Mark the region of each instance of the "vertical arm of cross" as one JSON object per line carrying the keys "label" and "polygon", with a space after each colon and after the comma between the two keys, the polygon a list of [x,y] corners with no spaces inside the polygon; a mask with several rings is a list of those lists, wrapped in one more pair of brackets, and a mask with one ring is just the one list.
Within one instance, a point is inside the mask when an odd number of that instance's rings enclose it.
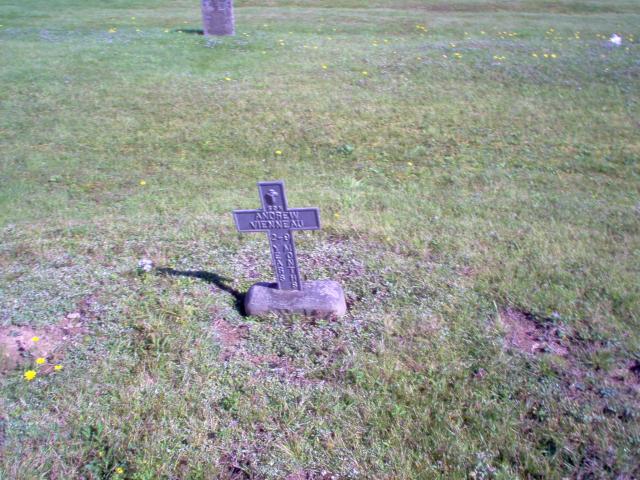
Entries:
{"label": "vertical arm of cross", "polygon": [[292,221],[287,212],[287,200],[283,182],[279,181],[258,183],[261,202],[267,218],[268,234],[273,267],[279,289],[288,290],[301,290],[302,288],[291,227]]}
{"label": "vertical arm of cross", "polygon": [[302,290],[302,287],[293,237],[293,232],[289,231],[275,230],[268,231],[272,258],[272,262],[279,289],[286,290]]}

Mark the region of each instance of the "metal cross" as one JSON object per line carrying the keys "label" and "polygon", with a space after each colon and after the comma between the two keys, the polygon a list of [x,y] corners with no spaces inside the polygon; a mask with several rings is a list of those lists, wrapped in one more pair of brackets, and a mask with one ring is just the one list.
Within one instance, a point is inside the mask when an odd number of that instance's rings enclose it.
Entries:
{"label": "metal cross", "polygon": [[316,230],[320,228],[319,210],[315,208],[288,208],[283,181],[272,181],[268,182],[258,182],[259,193],[262,204],[262,210],[235,210],[233,213],[237,229],[241,232],[268,232],[273,267],[279,289],[286,290],[302,290],[302,288],[293,238],[293,230]]}

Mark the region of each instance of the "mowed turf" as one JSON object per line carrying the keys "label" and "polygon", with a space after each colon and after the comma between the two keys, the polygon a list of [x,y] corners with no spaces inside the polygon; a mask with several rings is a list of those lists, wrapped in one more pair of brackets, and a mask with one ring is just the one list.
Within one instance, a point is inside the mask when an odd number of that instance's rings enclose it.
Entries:
{"label": "mowed turf", "polygon": [[[237,37],[204,38],[197,1],[0,0],[0,339],[21,339],[23,349],[0,365],[0,478],[182,479],[449,478],[640,478],[640,107],[640,7],[636,1],[355,1],[236,1]],[[315,321],[296,317],[261,320],[241,315],[242,294],[253,282],[272,278],[265,235],[235,233],[230,210],[258,207],[256,181],[284,178],[292,207],[319,206],[324,229],[296,235],[301,270],[309,279],[332,278],[342,282],[348,299],[349,315],[337,321]],[[140,259],[152,259],[156,268],[146,274],[137,267]],[[614,32],[623,38],[619,48],[607,41]]]}

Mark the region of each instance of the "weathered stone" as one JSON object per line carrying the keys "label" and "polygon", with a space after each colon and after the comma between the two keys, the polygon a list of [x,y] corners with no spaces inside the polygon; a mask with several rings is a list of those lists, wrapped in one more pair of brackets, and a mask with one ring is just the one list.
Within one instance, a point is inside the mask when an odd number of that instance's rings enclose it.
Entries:
{"label": "weathered stone", "polygon": [[244,304],[246,313],[255,316],[263,316],[271,312],[290,314],[300,314],[311,317],[322,318],[340,317],[346,313],[346,304],[343,290],[339,283],[330,280],[303,281],[302,290],[286,290],[278,289],[276,283],[270,283],[262,282],[254,284],[247,293]]}
{"label": "weathered stone", "polygon": [[213,35],[222,36],[235,34],[235,22],[233,6],[233,0],[201,0],[201,7],[203,22],[203,27],[204,35]]}

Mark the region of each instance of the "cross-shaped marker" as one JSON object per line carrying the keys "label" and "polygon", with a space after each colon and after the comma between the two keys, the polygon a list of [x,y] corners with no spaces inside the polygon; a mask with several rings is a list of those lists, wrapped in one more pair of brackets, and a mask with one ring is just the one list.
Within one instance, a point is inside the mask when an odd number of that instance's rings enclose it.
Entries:
{"label": "cross-shaped marker", "polygon": [[235,210],[233,213],[237,229],[241,232],[264,232],[268,233],[274,271],[279,289],[284,290],[302,290],[302,283],[300,277],[293,238],[293,230],[316,230],[320,228],[319,210],[315,208],[288,208],[283,181],[258,182],[259,192],[262,204],[262,210]]}

